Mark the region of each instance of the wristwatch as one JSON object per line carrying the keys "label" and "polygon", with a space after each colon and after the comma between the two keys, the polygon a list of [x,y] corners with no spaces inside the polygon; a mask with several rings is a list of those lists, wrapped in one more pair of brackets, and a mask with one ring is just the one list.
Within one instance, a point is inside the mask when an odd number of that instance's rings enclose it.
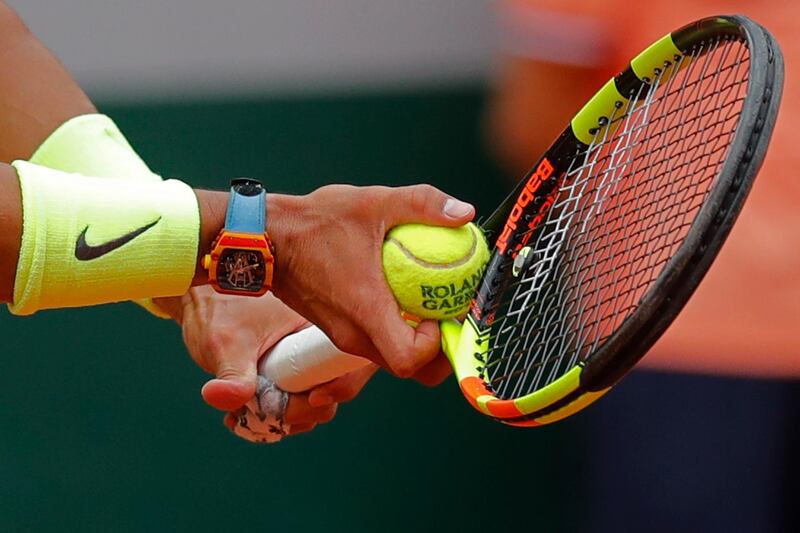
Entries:
{"label": "wristwatch", "polygon": [[208,273],[209,282],[218,293],[248,296],[261,296],[270,290],[273,276],[274,258],[274,248],[266,230],[266,191],[259,181],[246,178],[239,178],[231,181],[230,197],[227,210],[225,225],[213,243],[211,251],[204,259],[204,266]]}

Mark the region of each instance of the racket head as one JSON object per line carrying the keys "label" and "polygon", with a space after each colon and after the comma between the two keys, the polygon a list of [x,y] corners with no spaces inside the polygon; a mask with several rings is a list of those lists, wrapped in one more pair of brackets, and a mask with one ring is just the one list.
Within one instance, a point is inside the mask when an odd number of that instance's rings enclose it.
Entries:
{"label": "racket head", "polygon": [[454,322],[441,323],[443,343],[465,397],[478,411],[510,425],[533,426],[554,422],[579,411],[607,392],[648,350],[679,313],[711,265],[737,217],[765,155],[778,110],[783,80],[783,63],[780,50],[768,31],[744,16],[725,16],[702,19],[664,36],[632,60],[626,69],[610,80],[587,103],[509,197],[484,224],[495,248],[464,325]]}

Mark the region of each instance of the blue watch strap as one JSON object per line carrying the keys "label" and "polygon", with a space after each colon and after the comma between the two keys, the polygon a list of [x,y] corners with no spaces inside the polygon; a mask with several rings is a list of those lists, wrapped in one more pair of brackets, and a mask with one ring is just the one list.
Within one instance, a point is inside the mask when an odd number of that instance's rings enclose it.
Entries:
{"label": "blue watch strap", "polygon": [[247,233],[264,234],[266,229],[266,191],[258,181],[241,178],[232,181],[225,223],[225,229],[229,231]]}

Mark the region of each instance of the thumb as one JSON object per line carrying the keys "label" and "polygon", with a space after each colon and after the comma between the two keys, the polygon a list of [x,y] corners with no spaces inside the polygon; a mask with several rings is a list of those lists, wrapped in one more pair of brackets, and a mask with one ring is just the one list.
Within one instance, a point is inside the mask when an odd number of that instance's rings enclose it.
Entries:
{"label": "thumb", "polygon": [[244,358],[240,357],[231,359],[224,362],[221,367],[216,370],[217,377],[207,382],[201,390],[202,397],[210,406],[223,411],[232,411],[241,407],[255,395],[257,378],[256,356]]}
{"label": "thumb", "polygon": [[471,204],[460,201],[432,186],[423,184],[390,189],[386,199],[384,212],[386,217],[385,221],[389,227],[407,223],[419,223],[453,227],[465,224],[474,218],[475,210]]}

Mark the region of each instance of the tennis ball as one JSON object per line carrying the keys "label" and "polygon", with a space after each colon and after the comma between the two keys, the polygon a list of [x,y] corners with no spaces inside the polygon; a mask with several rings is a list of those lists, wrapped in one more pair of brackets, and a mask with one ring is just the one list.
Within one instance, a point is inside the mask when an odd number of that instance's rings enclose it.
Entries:
{"label": "tennis ball", "polygon": [[386,236],[382,249],[383,270],[387,281],[400,307],[405,311],[423,319],[443,319],[457,316],[467,311],[481,278],[485,265],[489,258],[489,251],[484,235],[478,227],[470,223],[456,228],[430,226],[419,224],[408,224],[394,227]]}

